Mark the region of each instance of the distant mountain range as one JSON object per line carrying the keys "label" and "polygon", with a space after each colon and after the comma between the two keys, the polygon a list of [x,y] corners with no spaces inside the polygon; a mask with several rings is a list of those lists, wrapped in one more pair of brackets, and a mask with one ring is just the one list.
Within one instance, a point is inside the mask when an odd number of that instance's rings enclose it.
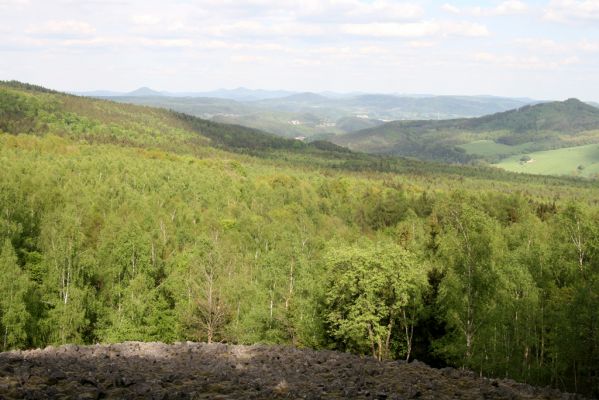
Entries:
{"label": "distant mountain range", "polygon": [[144,86],[131,92],[122,92],[102,90],[83,92],[73,92],[73,94],[92,97],[204,97],[222,99],[228,99],[240,101],[251,101],[284,97],[292,95],[296,92],[286,91],[277,91],[246,89],[242,87],[234,89],[221,89],[212,91],[198,92],[179,92],[157,91]]}
{"label": "distant mountain range", "polygon": [[509,98],[486,96],[447,96],[368,94],[361,93],[343,94],[328,92],[321,93],[255,90],[242,88],[207,92],[174,93],[160,92],[144,87],[128,93],[119,93],[104,91],[79,93],[84,95],[111,99],[116,101],[167,108],[215,121],[235,124],[258,129],[286,137],[302,137],[324,139],[367,128],[374,127],[393,120],[442,119],[468,117],[475,117],[507,110],[538,102],[531,99]]}
{"label": "distant mountain range", "polygon": [[397,121],[333,138],[334,143],[359,151],[391,154],[445,162],[466,162],[481,158],[490,161],[496,161],[506,156],[519,153],[567,147],[599,142],[599,109],[576,99],[569,99],[562,102],[550,102],[524,106],[511,110],[477,118],[463,118],[437,121],[431,120]]}

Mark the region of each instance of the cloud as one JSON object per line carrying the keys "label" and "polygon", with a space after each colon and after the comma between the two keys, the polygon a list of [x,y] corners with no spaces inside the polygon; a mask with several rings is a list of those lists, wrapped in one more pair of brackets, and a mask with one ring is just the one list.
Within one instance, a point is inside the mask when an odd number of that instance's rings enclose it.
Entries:
{"label": "cloud", "polygon": [[370,20],[374,19],[381,20],[402,20],[415,19],[424,15],[424,11],[418,4],[408,3],[399,3],[388,1],[377,0],[370,3],[366,3],[358,1],[347,1],[347,10],[341,15],[346,19],[366,19]]}
{"label": "cloud", "polygon": [[585,40],[581,42],[579,42],[577,47],[581,50],[587,52],[599,52],[599,43],[597,42],[590,42]]}
{"label": "cloud", "polygon": [[163,20],[162,16],[148,14],[145,14],[141,15],[135,15],[131,17],[131,20],[134,24],[147,26],[148,25],[155,25],[160,24]]}
{"label": "cloud", "polygon": [[235,63],[253,63],[267,61],[267,58],[261,56],[249,55],[235,55],[230,57],[230,60]]}
{"label": "cloud", "polygon": [[486,36],[490,33],[484,25],[467,22],[454,22],[420,21],[422,22],[404,23],[380,23],[358,24],[345,24],[341,26],[341,31],[346,34],[365,37],[388,38],[398,37],[403,38],[417,38],[439,36],[456,36],[477,37]]}
{"label": "cloud", "polygon": [[17,9],[21,10],[26,7],[29,6],[30,2],[29,0],[0,0],[0,10],[12,10]]}
{"label": "cloud", "polygon": [[420,40],[415,40],[408,42],[408,44],[411,48],[428,48],[433,47],[437,45],[437,42],[432,41]]}
{"label": "cloud", "polygon": [[515,0],[509,0],[501,3],[490,11],[490,15],[511,15],[524,13],[528,11],[528,6],[521,1]]}
{"label": "cloud", "polygon": [[598,52],[599,50],[599,42],[593,42],[586,40],[575,42],[558,42],[552,39],[540,38],[519,38],[514,41],[515,44],[522,46],[531,51],[544,51],[551,54],[562,53],[568,53],[572,54],[580,51],[589,53]]}
{"label": "cloud", "polygon": [[441,7],[443,11],[453,14],[459,14],[461,13],[461,9],[453,5],[446,3]]}
{"label": "cloud", "polygon": [[181,39],[161,38],[161,39],[142,37],[116,36],[109,36],[105,37],[97,37],[90,39],[79,39],[63,40],[58,42],[57,45],[63,47],[142,47],[149,48],[172,49],[190,48],[194,47],[194,42],[189,39]]}
{"label": "cloud", "polygon": [[5,6],[18,6],[29,5],[30,1],[28,0],[0,0],[0,7]]}
{"label": "cloud", "polygon": [[389,52],[389,49],[388,49],[384,47],[371,45],[372,46],[364,46],[362,47],[358,50],[360,54],[369,56],[372,55],[378,55],[385,54]]}
{"label": "cloud", "polygon": [[27,28],[26,33],[40,35],[55,35],[78,36],[88,36],[93,34],[97,31],[95,28],[86,22],[73,20],[53,20],[39,25],[31,25]]}
{"label": "cloud", "polygon": [[570,48],[564,44],[558,43],[552,39],[538,38],[519,38],[515,40],[515,44],[519,45],[526,48],[530,50],[543,50],[556,53],[557,52],[562,52]]}
{"label": "cloud", "polygon": [[341,26],[341,31],[346,34],[359,36],[374,37],[423,37],[432,36],[438,33],[440,29],[439,24],[431,21],[422,21],[424,22],[404,23],[374,23],[352,24],[345,24]]}
{"label": "cloud", "polygon": [[418,2],[401,2],[390,0],[376,0],[372,1],[354,0],[304,0],[300,2],[293,0],[197,0],[194,4],[198,7],[216,11],[221,15],[237,16],[244,15],[261,15],[265,17],[280,16],[285,16],[297,19],[322,20],[334,21],[339,20],[363,21],[375,19],[382,20],[398,20],[415,19],[424,15],[424,11]]}
{"label": "cloud", "polygon": [[275,37],[319,36],[325,33],[325,28],[317,24],[300,23],[292,21],[273,23],[269,23],[258,21],[246,20],[248,21],[239,21],[226,24],[215,24],[206,26],[200,29],[204,34],[221,37],[245,37],[249,36],[256,37]]}
{"label": "cloud", "polygon": [[495,65],[504,68],[523,70],[554,70],[580,63],[581,60],[575,56],[557,59],[553,57],[547,58],[543,58],[536,55],[523,56],[505,55],[486,52],[479,52],[473,56],[474,61],[482,63]]}
{"label": "cloud", "polygon": [[527,4],[519,0],[508,0],[500,3],[494,7],[479,7],[481,6],[474,7],[460,8],[451,4],[447,3],[442,6],[442,10],[448,13],[455,14],[463,14],[480,17],[508,16],[526,13],[529,9]]}
{"label": "cloud", "polygon": [[585,0],[581,1],[575,0],[552,0],[549,5],[545,10],[544,17],[547,20],[559,22],[578,21],[599,21],[599,2],[596,0]]}
{"label": "cloud", "polygon": [[47,41],[42,39],[37,38],[23,37],[5,37],[0,43],[0,50],[21,51],[28,51],[34,49],[40,48],[47,44]]}

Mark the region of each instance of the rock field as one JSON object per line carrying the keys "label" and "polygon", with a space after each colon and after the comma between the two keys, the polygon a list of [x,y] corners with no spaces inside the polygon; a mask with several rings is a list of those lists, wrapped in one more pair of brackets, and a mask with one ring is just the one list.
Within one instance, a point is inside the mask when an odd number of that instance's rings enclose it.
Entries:
{"label": "rock field", "polygon": [[390,399],[578,399],[582,397],[545,388],[537,388],[509,380],[482,379],[472,372],[450,368],[434,369],[418,361],[409,363],[393,361],[379,362],[371,358],[330,351],[315,351],[290,347],[258,345],[251,346],[193,343],[178,343],[170,345],[159,343],[126,342],[121,344],[85,346],[68,345],[43,349],[0,353],[0,399],[96,399],[105,398],[128,399]]}

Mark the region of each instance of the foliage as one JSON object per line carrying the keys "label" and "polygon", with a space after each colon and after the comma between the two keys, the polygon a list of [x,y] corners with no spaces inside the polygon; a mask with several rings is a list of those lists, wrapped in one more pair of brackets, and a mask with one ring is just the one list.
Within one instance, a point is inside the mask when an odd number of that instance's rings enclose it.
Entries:
{"label": "foliage", "polygon": [[[330,334],[335,338],[347,349],[360,352],[369,352],[380,360],[394,356],[392,348],[400,348],[399,353],[409,360],[411,354],[414,326],[418,312],[422,302],[421,296],[426,284],[426,271],[414,255],[396,245],[369,244],[365,246],[334,249],[325,259],[329,270],[325,302],[326,321]],[[402,338],[391,343],[392,337]]]}
{"label": "foliage", "polygon": [[[516,175],[480,167],[459,167],[359,154],[263,138],[252,141],[260,132],[202,122],[171,112],[44,92],[32,87],[2,84],[0,98],[11,126],[39,127],[0,134],[0,239],[3,245],[0,255],[0,323],[4,348],[42,347],[49,344],[110,342],[128,340],[166,341],[199,340],[244,343],[283,343],[316,348],[336,348],[384,357],[413,357],[426,361],[470,368],[491,376],[508,376],[518,380],[596,395],[599,358],[599,284],[599,209],[596,183],[590,180]],[[14,97],[32,117],[30,126],[12,106]],[[236,136],[246,136],[249,148],[234,146]]]}

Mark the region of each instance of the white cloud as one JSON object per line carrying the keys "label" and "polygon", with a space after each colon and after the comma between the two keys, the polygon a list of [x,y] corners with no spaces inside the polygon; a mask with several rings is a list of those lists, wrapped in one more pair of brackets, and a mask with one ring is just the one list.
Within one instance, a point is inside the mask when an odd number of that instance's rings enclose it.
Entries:
{"label": "white cloud", "polygon": [[400,20],[415,19],[424,15],[424,11],[419,5],[411,3],[397,3],[392,1],[376,0],[370,3],[366,3],[358,1],[347,1],[348,10],[342,15],[346,19],[354,19],[358,18],[363,19],[394,20]]}
{"label": "white cloud", "polygon": [[467,22],[454,22],[420,21],[422,22],[404,23],[381,23],[359,24],[345,24],[341,26],[341,31],[346,34],[367,37],[392,37],[417,38],[439,36],[458,36],[475,37],[486,36],[490,33],[484,25]]}
{"label": "white cloud", "polygon": [[0,0],[0,10],[12,10],[17,9],[21,10],[25,7],[29,6],[30,2],[29,0]]}
{"label": "white cloud", "polygon": [[408,44],[411,48],[428,48],[433,47],[437,45],[437,42],[432,41],[420,40],[415,40],[408,42]]}
{"label": "white cloud", "polygon": [[577,47],[581,50],[587,52],[599,52],[599,42],[590,42],[585,40],[581,42],[579,42]]}
{"label": "white cloud", "polygon": [[451,4],[446,3],[442,6],[442,10],[449,13],[454,14],[459,14],[461,13],[461,9]]}
{"label": "white cloud", "polygon": [[450,35],[455,36],[478,37],[484,37],[489,35],[489,31],[486,26],[478,23],[464,22],[456,21],[458,22],[447,22],[442,24],[442,34],[445,36]]}
{"label": "white cloud", "polygon": [[47,40],[42,39],[38,38],[22,37],[5,37],[0,43],[0,49],[3,49],[17,51],[27,51],[33,49],[40,48],[47,44]]}
{"label": "white cloud", "polygon": [[440,29],[440,27],[438,23],[430,21],[422,21],[424,22],[404,23],[374,23],[352,24],[345,24],[341,26],[341,31],[346,34],[359,36],[374,37],[423,37],[432,36],[438,33]]}
{"label": "white cloud", "polygon": [[221,16],[240,18],[249,16],[254,17],[258,15],[264,18],[277,17],[285,17],[298,20],[323,21],[336,21],[343,20],[355,22],[375,19],[381,21],[415,19],[424,16],[424,11],[419,2],[415,1],[400,2],[392,0],[374,0],[370,1],[358,0],[304,0],[300,2],[296,0],[195,0],[193,4],[195,9],[209,10],[212,15],[217,14]]}
{"label": "white cloud", "polygon": [[22,38],[17,41],[20,46],[39,47],[43,47],[50,50],[52,47],[63,48],[102,48],[106,47],[125,48],[139,47],[158,48],[166,49],[171,48],[190,48],[195,46],[191,39],[176,39],[164,38],[160,39],[144,37],[128,36],[97,36],[89,38],[63,39],[58,40]]}
{"label": "white cloud", "polygon": [[316,59],[302,58],[296,58],[292,60],[291,60],[293,65],[299,67],[319,67],[323,64],[321,60]]}
{"label": "white cloud", "polygon": [[479,52],[474,55],[473,58],[476,62],[491,64],[504,68],[523,70],[555,70],[564,67],[580,63],[581,60],[577,57],[573,56],[561,59],[557,59],[553,57],[543,58],[536,55],[522,56],[506,55],[487,52]]}
{"label": "white cloud", "polygon": [[538,38],[520,38],[515,40],[516,44],[524,47],[530,50],[543,50],[551,52],[563,52],[569,48],[564,44],[558,43],[552,39]]}
{"label": "white cloud", "polygon": [[131,19],[134,24],[141,25],[156,25],[162,22],[163,18],[161,16],[148,14],[144,14],[142,15],[135,15],[131,17]]}
{"label": "white cloud", "polygon": [[214,36],[228,37],[267,36],[265,37],[284,36],[294,37],[297,36],[318,36],[324,34],[325,30],[322,26],[315,24],[298,23],[292,21],[268,24],[258,21],[241,21],[224,24],[216,24],[205,26],[201,28],[203,33]]}
{"label": "white cloud", "polygon": [[95,34],[96,29],[87,22],[72,20],[53,20],[39,25],[31,25],[27,28],[26,33],[42,35],[64,35],[85,36]]}
{"label": "white cloud", "polygon": [[482,7],[478,6],[474,7],[461,8],[447,3],[442,6],[443,11],[453,14],[465,14],[478,17],[482,16],[486,17],[503,16],[522,14],[528,12],[529,8],[527,4],[519,0],[506,0],[493,7]]}
{"label": "white cloud", "polygon": [[528,6],[524,2],[517,0],[509,0],[501,3],[497,6],[491,10],[490,15],[509,15],[525,13],[528,9]]}
{"label": "white cloud", "polygon": [[266,57],[251,55],[235,55],[230,57],[230,60],[235,63],[253,63],[267,61]]}
{"label": "white cloud", "polygon": [[388,49],[384,47],[371,45],[372,46],[366,46],[362,47],[358,50],[360,54],[365,55],[378,55],[385,54],[389,52],[389,49]]}
{"label": "white cloud", "polygon": [[577,0],[552,0],[547,8],[545,9],[544,18],[548,20],[560,22],[573,21],[599,21],[599,1],[595,0],[585,0],[581,1]]}

